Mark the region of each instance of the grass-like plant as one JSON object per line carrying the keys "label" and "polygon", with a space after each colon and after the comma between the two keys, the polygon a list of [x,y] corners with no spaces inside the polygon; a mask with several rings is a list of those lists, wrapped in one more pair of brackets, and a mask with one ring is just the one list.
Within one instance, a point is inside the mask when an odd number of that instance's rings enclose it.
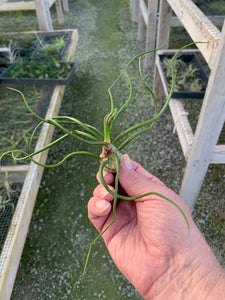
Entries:
{"label": "grass-like plant", "polygon": [[[47,119],[43,119],[32,110],[22,92],[13,88],[8,88],[21,94],[27,109],[40,121],[32,133],[30,140],[30,154],[20,150],[7,151],[0,157],[0,161],[6,154],[11,154],[14,159],[21,161],[30,160],[39,165],[47,168],[56,167],[60,165],[68,159],[78,155],[86,155],[92,157],[100,162],[99,172],[100,180],[107,191],[114,196],[113,209],[113,219],[109,225],[100,233],[97,236],[90,244],[82,276],[82,279],[85,273],[93,244],[103,235],[116,220],[116,207],[118,198],[129,201],[141,198],[148,195],[157,195],[174,205],[180,212],[183,216],[189,232],[189,222],[185,214],[177,204],[163,195],[151,191],[137,197],[128,197],[118,194],[120,167],[123,157],[121,151],[138,136],[150,130],[165,111],[173,94],[175,84],[174,69],[174,62],[183,49],[196,43],[191,43],[178,50],[173,57],[170,64],[172,79],[170,92],[162,108],[158,111],[158,106],[153,91],[145,83],[142,75],[140,58],[145,54],[151,52],[161,49],[164,45],[160,48],[146,51],[136,55],[130,60],[121,74],[119,75],[108,89],[111,105],[111,110],[104,118],[104,132],[102,132],[95,127],[79,120],[73,117],[65,116],[58,116]],[[148,120],[142,121],[132,126],[121,131],[117,136],[113,137],[112,132],[115,124],[123,113],[128,108],[133,96],[133,86],[128,71],[131,64],[139,58],[139,72],[142,84],[150,93],[152,97],[154,105],[154,116]],[[52,147],[69,137],[73,137],[87,144],[102,146],[102,150],[101,155],[85,151],[75,151],[67,155],[60,161],[54,164],[48,165],[44,165],[35,160],[34,156]],[[38,128],[45,123],[52,125],[59,129],[64,134],[40,150],[33,152],[31,147],[33,139]],[[121,76],[126,76],[129,86],[129,95],[127,99],[120,108],[114,107],[114,101],[111,91],[115,84],[120,80]],[[115,173],[115,190],[113,191],[110,189],[104,179],[103,170],[110,172]],[[19,157],[18,154],[23,155]]]}

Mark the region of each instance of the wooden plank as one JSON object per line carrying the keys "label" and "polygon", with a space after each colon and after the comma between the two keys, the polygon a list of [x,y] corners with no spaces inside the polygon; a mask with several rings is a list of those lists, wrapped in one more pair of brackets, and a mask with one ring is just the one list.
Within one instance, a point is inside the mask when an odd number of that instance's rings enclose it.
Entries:
{"label": "wooden plank", "polygon": [[[170,6],[167,1],[168,0],[162,0],[160,1],[159,18],[158,31],[157,38],[157,42],[156,44],[157,48],[162,46],[165,42],[167,40],[170,29],[172,17],[172,10]],[[168,48],[168,44],[164,47],[167,48]]]}
{"label": "wooden plank", "polygon": [[212,157],[210,161],[211,164],[224,164],[225,162],[225,145],[216,145],[213,152]]}
{"label": "wooden plank", "polygon": [[[155,48],[156,44],[156,32],[157,16],[158,4],[158,0],[148,0],[148,10],[147,14],[148,14],[146,38],[146,42],[145,49],[147,51]],[[153,52],[145,55],[144,62],[144,68],[147,70],[153,70],[154,68],[155,56],[155,52]]]}
{"label": "wooden plank", "polygon": [[167,0],[169,4],[181,22],[184,26],[191,37],[193,41],[198,42],[196,41],[207,42],[209,43],[205,44],[197,44],[197,45],[208,64],[211,69],[215,62],[215,51],[217,48],[221,35],[219,30],[213,24],[191,0]]}
{"label": "wooden plank", "polygon": [[130,0],[130,7],[131,19],[133,22],[138,23],[139,11],[139,0]]}
{"label": "wooden plank", "polygon": [[140,0],[140,9],[144,22],[147,27],[148,24],[148,10],[144,0]]}
{"label": "wooden plank", "polygon": [[[141,7],[139,7],[139,11],[138,26],[138,40],[139,42],[143,42],[145,39],[145,27],[146,27],[144,19],[142,12]],[[141,5],[141,2],[138,3]]]}
{"label": "wooden plank", "polygon": [[[28,10],[35,10],[35,5],[34,1],[28,1],[24,2],[24,1],[11,2],[7,2],[7,0],[5,0],[3,5],[0,6],[0,11],[11,11]],[[50,8],[56,0],[48,0],[48,4]]]}
{"label": "wooden plank", "polygon": [[171,99],[169,105],[172,117],[173,117],[174,122],[175,126],[183,153],[186,160],[188,159],[192,146],[194,138],[193,132],[190,125],[188,118],[188,114],[184,109],[183,105],[181,101],[176,99]]}
{"label": "wooden plank", "polygon": [[29,166],[27,165],[19,165],[17,166],[1,166],[0,171],[0,179],[2,182],[5,178],[5,177],[7,173],[7,179],[10,181],[16,182],[17,183],[24,182],[25,177],[27,173]]}
{"label": "wooden plank", "polygon": [[203,181],[209,165],[212,159],[214,150],[216,145],[225,120],[225,87],[224,83],[225,65],[225,21],[224,23],[221,38],[218,48],[214,55],[215,57],[215,63],[210,75],[207,88],[202,107],[197,127],[191,152],[187,164],[180,192],[182,198],[186,202],[190,209],[193,209]]}
{"label": "wooden plank", "polygon": [[49,3],[45,1],[47,0],[34,0],[37,17],[39,26],[39,29],[45,31],[53,30],[52,22],[49,8],[48,4]]}
{"label": "wooden plank", "polygon": [[0,0],[0,6],[4,4],[7,0]]}
{"label": "wooden plank", "polygon": [[60,25],[64,25],[64,18],[62,9],[61,0],[55,0],[55,4],[57,16],[59,26]]}
{"label": "wooden plank", "polygon": [[[12,290],[23,248],[31,217],[43,171],[43,168],[31,162],[27,174],[13,218],[4,248],[1,253],[0,262],[0,299],[9,300]],[[48,110],[46,114],[46,118],[58,115],[63,96],[65,90],[65,86],[56,86],[53,92]],[[45,146],[51,141],[54,130],[54,126],[47,124],[43,124],[35,150],[37,150]],[[71,50],[75,51],[78,38],[77,30],[74,30],[72,34],[72,39],[69,47],[72,49],[67,52],[66,60],[70,60],[74,55]],[[35,158],[40,162],[44,164],[47,158],[47,150],[45,152],[38,154]]]}
{"label": "wooden plank", "polygon": [[[206,17],[215,25],[213,26],[222,26],[224,21],[224,16],[220,15],[222,16],[216,15],[211,15]],[[183,25],[180,20],[179,20],[177,16],[172,16],[171,26],[178,27],[183,26]]]}
{"label": "wooden plank", "polygon": [[63,4],[63,9],[65,13],[68,13],[69,11],[69,7],[68,0],[62,0]]}
{"label": "wooden plank", "polygon": [[[159,15],[160,15],[159,19],[158,28],[157,39],[156,46],[157,48],[162,46],[165,42],[168,36],[170,29],[171,20],[172,16],[172,10],[170,6],[168,4],[166,0],[161,0],[160,3]],[[153,91],[158,102],[161,102],[163,94],[163,89],[162,82],[160,78],[159,69],[155,67],[154,76],[153,87]],[[168,48],[168,44],[164,48]]]}

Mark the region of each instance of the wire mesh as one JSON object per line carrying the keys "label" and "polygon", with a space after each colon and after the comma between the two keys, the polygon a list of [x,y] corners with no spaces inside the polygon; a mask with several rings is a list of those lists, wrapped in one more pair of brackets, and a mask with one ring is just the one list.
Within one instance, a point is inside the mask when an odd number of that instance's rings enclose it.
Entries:
{"label": "wire mesh", "polygon": [[[0,257],[6,258],[7,254],[7,250],[9,249],[10,243],[10,239],[8,239],[7,238],[8,233],[9,235],[11,223],[17,204],[22,185],[20,184],[13,184],[11,187],[12,192],[10,194],[10,200],[9,197],[7,201],[5,204],[1,203],[0,208]],[[4,260],[0,258],[0,274],[1,274],[4,264]],[[7,192],[4,187],[0,189],[0,195],[3,197],[6,192],[7,194]],[[4,249],[4,254],[3,251],[3,247]],[[8,240],[8,244],[6,241]]]}

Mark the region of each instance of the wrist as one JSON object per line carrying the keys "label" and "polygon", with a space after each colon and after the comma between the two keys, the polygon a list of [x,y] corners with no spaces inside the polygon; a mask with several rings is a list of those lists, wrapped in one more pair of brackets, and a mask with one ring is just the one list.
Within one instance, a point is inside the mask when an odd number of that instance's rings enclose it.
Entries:
{"label": "wrist", "polygon": [[210,248],[196,227],[196,232],[190,236],[189,245],[185,250],[175,254],[170,260],[170,266],[154,283],[151,289],[145,299],[182,299],[204,299],[213,300],[219,297],[222,299],[225,297],[225,272],[219,264],[216,259]]}

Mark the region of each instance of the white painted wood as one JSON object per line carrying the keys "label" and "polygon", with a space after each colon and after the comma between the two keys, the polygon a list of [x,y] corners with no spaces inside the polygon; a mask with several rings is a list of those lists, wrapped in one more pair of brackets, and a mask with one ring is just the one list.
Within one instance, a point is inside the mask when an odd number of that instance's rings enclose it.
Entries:
{"label": "white painted wood", "polygon": [[5,178],[7,173],[7,179],[8,181],[12,181],[17,183],[22,182],[24,182],[25,177],[27,173],[29,166],[27,165],[19,165],[15,166],[1,166],[0,171],[0,181],[3,181]]}
{"label": "white painted wood", "polygon": [[193,132],[189,122],[188,119],[188,112],[185,111],[183,105],[181,101],[177,99],[171,99],[169,105],[171,113],[175,126],[176,131],[180,142],[185,159],[187,160],[190,154],[194,138]]}
{"label": "white painted wood", "polygon": [[[3,0],[4,4],[0,5],[0,11],[9,11],[26,10],[35,10],[35,5],[34,1],[26,1],[8,2],[7,0]],[[51,7],[55,1],[56,0],[48,0],[49,7]]]}
{"label": "white painted wood", "polygon": [[216,145],[214,149],[210,163],[213,164],[224,164],[225,162],[225,145]]}
{"label": "white painted wood", "polygon": [[[210,21],[210,22],[214,24],[214,26],[222,26],[224,21],[224,16],[220,15],[222,16],[214,15],[208,15],[207,17]],[[172,16],[172,19],[171,26],[178,27],[183,26],[183,25],[177,16]]]}
{"label": "white painted wood", "polygon": [[[145,50],[147,51],[155,48],[156,44],[156,39],[155,41],[156,36],[156,32],[158,4],[158,0],[148,0],[147,23],[146,37],[146,41]],[[149,70],[154,70],[155,52],[151,52],[153,53],[146,54],[144,60],[144,69]]]}
{"label": "white painted wood", "polygon": [[7,0],[0,0],[0,6],[4,4]]}
{"label": "white painted wood", "polygon": [[51,18],[50,11],[48,3],[48,0],[34,0],[35,4],[35,6],[38,22],[40,31],[41,30],[46,31],[53,30],[52,22]]}
{"label": "white painted wood", "polygon": [[197,46],[200,50],[205,59],[208,63],[210,68],[212,68],[214,64],[215,53],[218,43],[220,39],[220,31],[212,23],[193,2],[192,0],[167,0],[169,4],[174,11],[177,16],[182,23],[194,42],[195,41],[208,42],[207,44],[198,44]]}
{"label": "white painted wood", "polygon": [[180,192],[180,195],[188,205],[190,209],[193,209],[196,200],[209,165],[213,157],[213,153],[225,120],[225,86],[224,82],[225,66],[225,21],[224,23],[221,38],[217,51],[215,53],[214,65],[212,70],[210,76],[199,119],[199,120],[195,134],[193,145],[187,164]]}

